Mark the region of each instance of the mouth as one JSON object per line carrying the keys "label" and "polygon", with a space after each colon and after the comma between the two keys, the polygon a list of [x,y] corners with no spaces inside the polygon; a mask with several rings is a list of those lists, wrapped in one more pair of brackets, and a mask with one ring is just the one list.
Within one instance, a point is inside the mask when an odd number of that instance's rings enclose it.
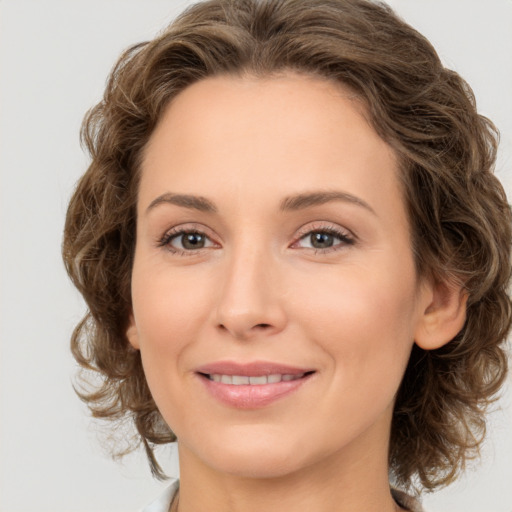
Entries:
{"label": "mouth", "polygon": [[246,364],[240,364],[228,362],[219,362],[196,369],[196,374],[200,379],[211,396],[224,405],[239,409],[256,409],[265,407],[298,391],[315,374],[317,370],[298,368],[267,362],[257,362]]}
{"label": "mouth", "polygon": [[309,371],[298,374],[281,374],[277,373],[275,374],[255,376],[243,375],[215,374],[209,374],[199,373],[203,376],[214,382],[230,385],[238,386],[243,385],[260,386],[258,385],[276,384],[282,382],[289,382],[301,379],[308,375],[314,373],[314,371]]}

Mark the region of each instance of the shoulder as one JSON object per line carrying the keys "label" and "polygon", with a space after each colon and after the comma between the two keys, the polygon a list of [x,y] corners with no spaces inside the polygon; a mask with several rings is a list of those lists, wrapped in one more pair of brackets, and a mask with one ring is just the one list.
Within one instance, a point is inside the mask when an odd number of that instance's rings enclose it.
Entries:
{"label": "shoulder", "polygon": [[176,493],[179,488],[179,480],[174,480],[161,494],[158,498],[143,508],[140,512],[168,512],[173,499]]}

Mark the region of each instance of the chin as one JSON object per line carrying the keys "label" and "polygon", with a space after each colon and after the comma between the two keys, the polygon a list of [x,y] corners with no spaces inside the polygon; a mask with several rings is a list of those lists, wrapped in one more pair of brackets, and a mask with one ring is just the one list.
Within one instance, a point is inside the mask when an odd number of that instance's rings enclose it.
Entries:
{"label": "chin", "polygon": [[227,436],[231,439],[223,439],[219,437],[209,446],[196,447],[196,455],[209,467],[221,473],[233,475],[242,478],[255,478],[262,479],[283,477],[297,471],[307,464],[304,455],[304,448],[307,444],[296,442],[283,442],[283,437],[265,436],[260,431],[259,435],[255,433],[238,436]]}
{"label": "chin", "polygon": [[220,472],[241,478],[260,479],[272,479],[281,478],[296,472],[302,467],[299,461],[292,455],[281,456],[274,453],[269,454],[265,453],[261,453],[250,458],[246,455],[232,454],[223,457],[216,465],[216,469]]}

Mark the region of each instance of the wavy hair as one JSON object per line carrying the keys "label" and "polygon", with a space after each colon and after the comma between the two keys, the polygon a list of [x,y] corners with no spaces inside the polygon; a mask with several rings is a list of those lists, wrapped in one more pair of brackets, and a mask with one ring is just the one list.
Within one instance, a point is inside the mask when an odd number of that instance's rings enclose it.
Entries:
{"label": "wavy hair", "polygon": [[153,40],[134,45],[123,53],[110,75],[102,101],[88,111],[82,126],[81,138],[91,157],[91,164],[79,182],[68,207],[62,253],[68,273],[87,303],[88,311],[71,336],[72,353],[85,372],[79,394],[96,417],[117,421],[133,421],[139,442],[144,445],[154,476],[165,477],[153,453],[154,445],[172,442],[175,438],[158,411],[145,380],[139,352],[131,348],[124,334],[131,308],[130,285],[135,239],[136,204],[141,155],[166,105],[190,84],[210,76],[250,74],[263,77],[291,70],[329,79],[350,88],[365,103],[371,124],[399,157],[404,195],[412,230],[412,242],[418,274],[442,281],[462,282],[468,296],[466,324],[457,336],[442,348],[426,352],[415,345],[396,399],[389,448],[390,475],[402,488],[410,488],[415,480],[426,491],[452,482],[464,467],[466,461],[476,456],[485,432],[485,412],[503,382],[507,371],[505,340],[511,324],[511,302],[507,293],[510,276],[511,212],[503,189],[493,172],[498,141],[497,130],[489,120],[477,113],[473,93],[465,81],[456,73],[444,67],[430,43],[382,3],[363,0],[210,0],[190,7]]}

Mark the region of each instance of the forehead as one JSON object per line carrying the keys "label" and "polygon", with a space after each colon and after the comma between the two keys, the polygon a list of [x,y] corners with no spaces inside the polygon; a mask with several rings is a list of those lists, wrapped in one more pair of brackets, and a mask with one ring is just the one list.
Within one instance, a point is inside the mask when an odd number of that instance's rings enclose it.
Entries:
{"label": "forehead", "polygon": [[139,202],[148,204],[156,194],[166,192],[195,193],[207,196],[214,192],[229,200],[249,193],[254,197],[276,198],[310,189],[342,188],[346,191],[379,202],[379,195],[400,200],[397,160],[393,151],[377,134],[367,121],[363,104],[349,89],[319,78],[289,73],[281,76],[266,78],[223,76],[205,79],[186,88],[168,105],[146,148],[143,160]]}

